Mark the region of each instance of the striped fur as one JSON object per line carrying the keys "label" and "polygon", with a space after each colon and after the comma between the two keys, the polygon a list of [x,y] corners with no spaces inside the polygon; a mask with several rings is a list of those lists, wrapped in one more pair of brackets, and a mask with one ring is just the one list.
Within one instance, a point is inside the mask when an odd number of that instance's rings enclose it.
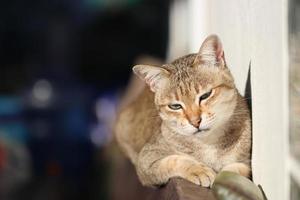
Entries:
{"label": "striped fur", "polygon": [[[149,186],[155,186],[164,184],[172,177],[182,177],[196,184],[207,187],[212,184],[216,173],[225,170],[233,171],[250,177],[250,163],[251,133],[249,112],[244,99],[236,89],[232,75],[226,65],[221,43],[217,36],[212,35],[205,40],[197,54],[191,54],[159,67],[140,65],[134,67],[134,72],[149,85],[150,91],[147,87],[132,103],[120,112],[116,125],[116,138],[121,148],[135,166],[140,179],[143,184]],[[175,110],[170,109],[169,104],[180,104],[183,109]],[[202,94],[210,94],[208,98],[200,101]]]}

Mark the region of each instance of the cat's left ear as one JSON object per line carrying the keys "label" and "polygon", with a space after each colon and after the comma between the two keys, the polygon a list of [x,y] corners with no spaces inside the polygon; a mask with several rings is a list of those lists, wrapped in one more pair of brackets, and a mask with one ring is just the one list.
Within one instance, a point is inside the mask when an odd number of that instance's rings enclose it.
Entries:
{"label": "cat's left ear", "polygon": [[134,73],[143,80],[150,86],[151,91],[156,92],[160,87],[168,82],[168,78],[170,74],[167,70],[161,67],[158,67],[146,65],[137,65],[133,67],[133,69]]}
{"label": "cat's left ear", "polygon": [[221,41],[217,35],[211,35],[207,37],[202,44],[198,53],[195,60],[194,59],[194,64],[204,64],[217,66],[223,68],[221,67],[226,67],[226,65],[223,47]]}

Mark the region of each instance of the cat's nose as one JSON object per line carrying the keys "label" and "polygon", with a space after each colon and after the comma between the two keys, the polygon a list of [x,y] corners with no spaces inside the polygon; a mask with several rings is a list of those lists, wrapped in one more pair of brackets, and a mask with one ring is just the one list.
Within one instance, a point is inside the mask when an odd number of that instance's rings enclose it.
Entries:
{"label": "cat's nose", "polygon": [[192,126],[193,125],[195,128],[199,128],[201,122],[201,118],[194,120],[190,122]]}

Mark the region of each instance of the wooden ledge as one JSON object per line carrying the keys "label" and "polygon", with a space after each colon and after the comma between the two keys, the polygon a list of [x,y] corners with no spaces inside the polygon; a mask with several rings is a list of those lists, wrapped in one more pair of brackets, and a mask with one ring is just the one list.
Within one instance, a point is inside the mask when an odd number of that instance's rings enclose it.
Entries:
{"label": "wooden ledge", "polygon": [[194,184],[186,180],[179,178],[174,178],[169,181],[165,186],[158,188],[154,189],[154,188],[143,187],[140,183],[137,177],[135,170],[133,166],[129,161],[125,159],[121,159],[119,163],[115,163],[115,167],[113,171],[113,177],[111,181],[110,192],[109,199],[114,200],[137,200],[141,199],[148,200],[216,200],[213,194],[211,189],[205,188]]}
{"label": "wooden ledge", "polygon": [[177,178],[173,178],[175,179],[171,179],[169,183],[163,187],[158,189],[152,192],[156,192],[155,198],[151,198],[151,200],[157,199],[164,200],[216,200],[211,190],[211,189],[206,188],[198,186],[183,179]]}

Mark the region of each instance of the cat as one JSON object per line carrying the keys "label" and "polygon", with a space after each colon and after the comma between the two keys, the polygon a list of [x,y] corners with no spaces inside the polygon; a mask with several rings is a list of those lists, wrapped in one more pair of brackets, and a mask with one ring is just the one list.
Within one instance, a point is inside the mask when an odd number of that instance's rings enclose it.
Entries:
{"label": "cat", "polygon": [[232,171],[249,178],[251,174],[250,160],[251,142],[251,124],[249,111],[245,100],[239,93],[235,86],[233,77],[227,66],[221,41],[217,35],[209,35],[203,43],[198,53],[186,55],[170,63],[161,66],[139,65],[134,66],[133,70],[136,75],[146,82],[148,86],[141,93],[132,103],[121,110],[118,116],[115,129],[116,138],[119,145],[125,154],[134,165],[141,183],[146,186],[159,186],[167,183],[171,177],[180,177],[203,187],[209,187],[213,184],[216,174],[221,171]]}

